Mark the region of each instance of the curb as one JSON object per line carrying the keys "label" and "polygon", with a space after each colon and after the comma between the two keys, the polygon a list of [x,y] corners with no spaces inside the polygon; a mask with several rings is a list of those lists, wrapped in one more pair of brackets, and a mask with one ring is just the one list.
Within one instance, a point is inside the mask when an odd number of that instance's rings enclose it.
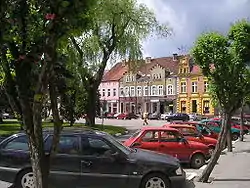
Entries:
{"label": "curb", "polygon": [[[196,174],[195,172],[191,173],[192,174],[188,177],[186,179],[190,181],[195,180],[193,179],[199,176],[197,175],[199,175],[204,171],[207,166],[207,164],[204,165],[198,169],[198,171]],[[239,139],[235,141],[232,141],[232,145],[233,145],[239,141]],[[221,152],[226,152],[227,148],[226,148]]]}

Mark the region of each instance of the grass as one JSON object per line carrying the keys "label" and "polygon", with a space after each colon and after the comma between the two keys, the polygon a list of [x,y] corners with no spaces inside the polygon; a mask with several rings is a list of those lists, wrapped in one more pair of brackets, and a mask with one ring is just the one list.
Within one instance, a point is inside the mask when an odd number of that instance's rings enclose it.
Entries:
{"label": "grass", "polygon": [[[0,125],[0,136],[6,136],[14,134],[20,131],[20,125],[18,121],[16,120],[3,120],[5,121],[1,124]],[[92,129],[99,130],[106,132],[112,135],[114,135],[117,133],[125,134],[126,128],[118,126],[108,125],[102,125],[98,124],[92,127],[91,127]],[[72,128],[77,127],[75,128],[91,128],[86,126],[82,123],[75,123],[73,127]],[[49,122],[43,122],[43,126],[46,128],[49,127],[53,127],[53,123]],[[64,123],[63,126],[65,127],[69,127],[69,123]]]}

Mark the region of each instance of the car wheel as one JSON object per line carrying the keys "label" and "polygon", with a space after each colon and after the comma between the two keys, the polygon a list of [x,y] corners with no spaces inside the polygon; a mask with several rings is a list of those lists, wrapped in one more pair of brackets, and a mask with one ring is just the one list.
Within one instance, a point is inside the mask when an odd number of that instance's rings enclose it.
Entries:
{"label": "car wheel", "polygon": [[15,185],[16,188],[35,188],[34,180],[34,176],[32,170],[30,169],[26,169],[22,171],[17,175]]}
{"label": "car wheel", "polygon": [[237,133],[233,133],[232,136],[232,141],[234,141],[238,140],[238,139],[240,135]]}
{"label": "car wheel", "polygon": [[209,152],[211,156],[214,152],[215,148],[214,146],[210,146],[209,148]]}
{"label": "car wheel", "polygon": [[162,174],[160,173],[152,173],[150,174],[145,176],[142,181],[141,184],[140,188],[156,188],[154,187],[161,188],[170,188],[170,183],[168,178]]}
{"label": "car wheel", "polygon": [[205,164],[205,159],[204,155],[200,154],[196,154],[192,156],[191,161],[191,167],[195,169],[197,169],[201,167]]}

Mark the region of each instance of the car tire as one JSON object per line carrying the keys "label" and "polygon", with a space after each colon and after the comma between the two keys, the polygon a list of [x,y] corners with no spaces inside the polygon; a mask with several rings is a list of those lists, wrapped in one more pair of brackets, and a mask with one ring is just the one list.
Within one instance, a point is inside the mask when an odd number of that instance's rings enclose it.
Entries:
{"label": "car tire", "polygon": [[233,133],[232,136],[232,141],[234,141],[239,140],[237,139],[241,136],[237,133]]}
{"label": "car tire", "polygon": [[214,154],[215,146],[209,146],[209,152],[212,157],[213,152]]}
{"label": "car tire", "polygon": [[205,164],[205,159],[204,155],[200,154],[194,154],[191,159],[191,164],[190,162],[191,167],[195,169],[199,169],[201,167]]}
{"label": "car tire", "polygon": [[153,181],[154,183],[160,185],[156,187],[162,187],[169,188],[171,187],[169,179],[164,175],[160,173],[151,173],[147,175],[142,179],[141,183],[140,188],[146,188],[150,187],[150,183],[151,185]]}
{"label": "car tire", "polygon": [[31,177],[33,177],[33,173],[31,168],[28,168],[23,170],[19,173],[18,174],[16,178],[15,184],[15,188],[32,188],[32,183],[34,188],[34,178]]}

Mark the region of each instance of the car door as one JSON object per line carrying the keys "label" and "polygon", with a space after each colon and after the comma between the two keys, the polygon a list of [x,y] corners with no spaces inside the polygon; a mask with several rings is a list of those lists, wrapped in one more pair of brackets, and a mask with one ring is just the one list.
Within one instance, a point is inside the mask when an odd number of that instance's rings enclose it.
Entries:
{"label": "car door", "polygon": [[151,150],[149,151],[154,151],[158,152],[159,150],[159,131],[157,130],[145,130],[138,139],[137,141],[136,139],[136,143],[134,147],[136,147],[142,149]]}
{"label": "car door", "polygon": [[125,188],[128,180],[129,172],[127,166],[127,162],[125,158],[119,157],[116,156],[120,155],[120,151],[114,147],[106,140],[104,138],[92,136],[93,137],[82,137],[82,141],[83,155],[81,159],[81,172],[80,187],[95,188],[104,188],[102,187],[115,188],[119,187],[121,188]]}
{"label": "car door", "polygon": [[17,136],[14,136],[4,143],[3,144],[0,151],[0,166],[5,167],[20,168],[26,165],[30,164],[29,150],[28,143],[28,137],[25,135],[21,135]]}
{"label": "car door", "polygon": [[179,132],[170,130],[163,130],[165,131],[160,131],[160,139],[159,152],[171,155],[177,158],[182,162],[186,162],[189,161],[190,152],[191,152],[189,145],[189,144],[186,143],[182,141],[182,137]]}
{"label": "car door", "polygon": [[[50,183],[52,186],[59,187],[71,188],[72,187],[78,187],[81,174],[81,156],[82,158],[81,149],[80,136],[76,135],[62,135],[59,141],[57,154],[51,159],[50,176]],[[45,144],[45,150],[46,150],[50,149],[53,138],[52,134],[51,136],[50,136],[46,139]]]}

